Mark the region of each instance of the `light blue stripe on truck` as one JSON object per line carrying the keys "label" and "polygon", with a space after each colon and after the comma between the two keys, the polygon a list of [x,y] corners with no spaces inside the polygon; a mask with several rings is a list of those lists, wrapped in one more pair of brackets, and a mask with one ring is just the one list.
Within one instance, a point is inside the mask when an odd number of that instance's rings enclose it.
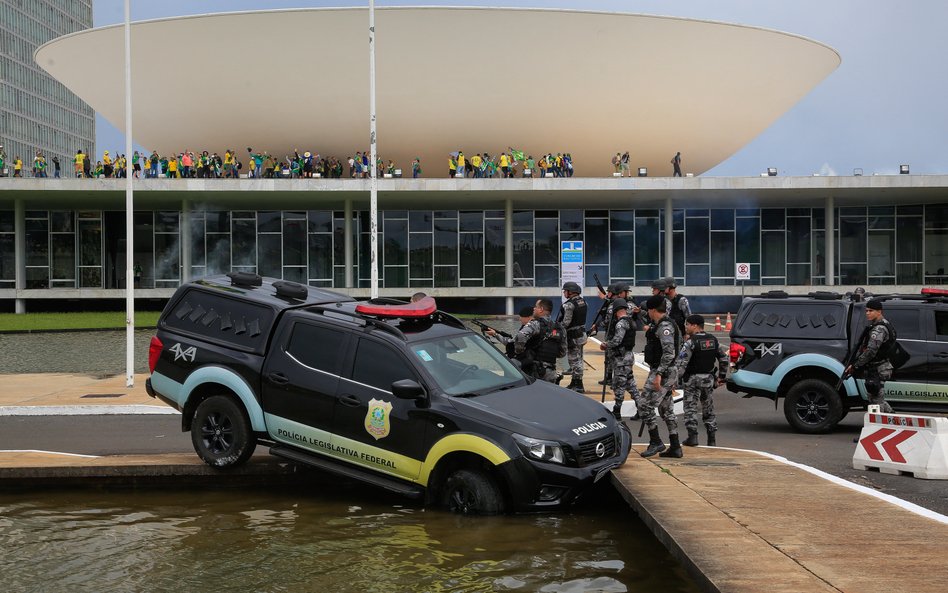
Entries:
{"label": "light blue stripe on truck", "polygon": [[[739,387],[776,393],[785,376],[792,371],[805,367],[817,367],[825,369],[831,372],[837,377],[841,376],[844,369],[843,365],[836,359],[824,355],[813,353],[804,353],[787,358],[770,374],[761,373],[745,370],[734,371],[731,376],[732,381]],[[850,378],[845,381],[844,386],[848,396],[858,396],[855,380]]]}
{"label": "light blue stripe on truck", "polygon": [[262,410],[252,390],[243,378],[231,371],[222,367],[212,366],[206,366],[195,371],[190,374],[184,384],[179,383],[157,372],[151,375],[152,386],[157,392],[174,401],[183,409],[194,389],[205,383],[216,383],[222,385],[235,393],[242,402],[247,413],[254,431],[265,432],[266,426]]}

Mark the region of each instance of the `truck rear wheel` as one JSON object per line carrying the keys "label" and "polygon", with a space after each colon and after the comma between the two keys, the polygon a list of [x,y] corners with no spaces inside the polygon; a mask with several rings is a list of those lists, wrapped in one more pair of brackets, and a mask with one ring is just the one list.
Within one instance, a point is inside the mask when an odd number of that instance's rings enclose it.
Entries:
{"label": "truck rear wheel", "polygon": [[472,469],[460,469],[449,475],[442,488],[441,497],[442,505],[450,511],[461,514],[476,515],[490,515],[502,513],[504,509],[504,498],[498,486],[491,476],[482,470]]}
{"label": "truck rear wheel", "polygon": [[203,461],[212,467],[222,469],[234,467],[242,464],[250,458],[256,446],[256,441],[252,433],[249,421],[242,407],[231,398],[223,395],[216,395],[208,398],[199,404],[195,412],[191,427],[192,443],[197,454]]}
{"label": "truck rear wheel", "polygon": [[843,406],[838,394],[831,385],[821,379],[805,379],[795,384],[787,393],[784,404],[784,413],[789,424],[797,431],[808,434],[818,434],[828,432],[837,425],[843,416]]}

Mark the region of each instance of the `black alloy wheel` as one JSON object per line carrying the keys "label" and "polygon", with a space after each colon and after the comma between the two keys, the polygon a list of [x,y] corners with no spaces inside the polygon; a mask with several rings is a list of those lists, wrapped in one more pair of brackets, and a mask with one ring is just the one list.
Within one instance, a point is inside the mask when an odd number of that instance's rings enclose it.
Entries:
{"label": "black alloy wheel", "polygon": [[202,402],[195,411],[191,429],[192,443],[199,457],[212,467],[223,469],[242,465],[252,454],[256,445],[249,422],[241,406],[230,397],[220,395],[210,397]]}
{"label": "black alloy wheel", "polygon": [[784,404],[784,411],[786,419],[793,428],[799,432],[809,434],[819,434],[828,432],[837,425],[844,415],[841,401],[839,395],[830,384],[820,379],[805,379],[795,384],[787,393]]}

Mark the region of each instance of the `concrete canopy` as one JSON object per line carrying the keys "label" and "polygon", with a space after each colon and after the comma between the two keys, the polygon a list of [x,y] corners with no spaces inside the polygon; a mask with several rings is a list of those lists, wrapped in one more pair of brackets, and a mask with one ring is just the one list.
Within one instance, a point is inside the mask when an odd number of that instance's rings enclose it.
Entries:
{"label": "concrete canopy", "polygon": [[[376,15],[378,152],[407,171],[412,157],[421,156],[425,177],[446,177],[449,151],[499,153],[512,146],[536,157],[549,152],[571,152],[579,176],[610,175],[612,155],[629,150],[633,167],[647,167],[650,175],[671,175],[670,157],[681,150],[684,171],[699,174],[723,161],[763,131],[839,65],[839,54],[825,45],[795,35],[752,27],[667,17],[562,10],[433,8],[379,8]],[[249,147],[282,156],[297,149],[341,158],[369,148],[367,8],[286,10],[218,14],[138,22],[132,25],[133,134],[136,143],[164,154],[233,148],[241,155]],[[68,35],[41,46],[35,53],[36,62],[116,126],[124,129],[123,26],[109,26]]]}

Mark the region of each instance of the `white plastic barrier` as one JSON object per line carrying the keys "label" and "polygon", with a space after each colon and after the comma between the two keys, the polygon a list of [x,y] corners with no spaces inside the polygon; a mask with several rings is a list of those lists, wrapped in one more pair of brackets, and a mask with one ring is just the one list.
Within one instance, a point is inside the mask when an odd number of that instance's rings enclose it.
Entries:
{"label": "white plastic barrier", "polygon": [[885,414],[872,410],[865,413],[864,425],[853,458],[853,469],[876,469],[882,473],[895,475],[910,474],[917,478],[928,479],[948,479],[948,418],[899,414]]}

